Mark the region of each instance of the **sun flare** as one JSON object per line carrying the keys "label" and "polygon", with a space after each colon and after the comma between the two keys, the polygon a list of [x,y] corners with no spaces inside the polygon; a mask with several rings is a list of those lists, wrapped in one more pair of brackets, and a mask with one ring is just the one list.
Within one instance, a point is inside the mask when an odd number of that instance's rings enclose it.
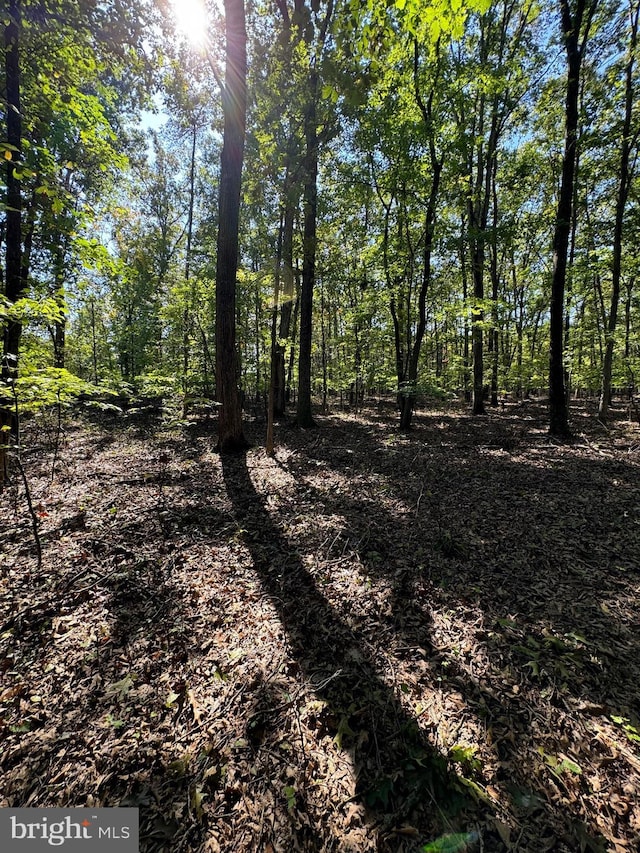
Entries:
{"label": "sun flare", "polygon": [[209,22],[207,12],[203,0],[172,0],[173,11],[177,30],[191,42],[196,45],[203,45],[207,39]]}

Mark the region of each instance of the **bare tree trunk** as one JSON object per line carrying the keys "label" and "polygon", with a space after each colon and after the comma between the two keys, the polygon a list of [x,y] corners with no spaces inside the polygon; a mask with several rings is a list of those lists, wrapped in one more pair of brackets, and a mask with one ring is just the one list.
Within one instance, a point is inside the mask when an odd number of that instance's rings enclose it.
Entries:
{"label": "bare tree trunk", "polygon": [[637,43],[638,20],[640,5],[636,0],[635,7],[630,3],[630,36],[628,52],[628,59],[625,71],[625,111],[620,152],[619,177],[613,240],[612,277],[612,287],[610,308],[606,330],[606,343],[602,375],[602,382],[598,416],[603,420],[607,418],[610,403],[614,346],[614,337],[616,328],[621,286],[622,249],[624,217],[630,184],[629,162],[631,149],[631,125],[633,109],[633,73]]}
{"label": "bare tree trunk", "polygon": [[216,383],[217,399],[220,404],[217,448],[221,453],[242,450],[247,444],[243,432],[241,401],[238,386],[238,359],[236,345],[236,284],[238,260],[238,243],[240,200],[246,121],[247,90],[246,85],[247,62],[244,0],[225,0],[226,66],[226,76],[223,94],[224,125],[220,177],[216,280]]}
{"label": "bare tree trunk", "polygon": [[[11,159],[6,163],[5,260],[5,295],[9,301],[14,302],[21,296],[25,283],[22,277],[22,198],[20,181],[14,174],[16,163],[20,159],[21,133],[19,45],[20,27],[20,11],[19,0],[10,0],[8,9],[9,19],[4,31],[7,142],[10,146]],[[7,322],[4,332],[0,378],[6,382],[17,376],[19,346],[22,330],[22,324],[16,319]],[[12,435],[17,439],[18,427],[12,411],[12,399],[0,393],[0,427],[8,427]],[[0,428],[0,487],[7,477],[6,430]]]}
{"label": "bare tree trunk", "polygon": [[[22,199],[20,181],[15,175],[16,165],[20,158],[22,124],[21,119],[19,55],[20,17],[20,7],[19,0],[9,0],[9,20],[5,28],[4,38],[5,44],[5,65],[7,142],[10,146],[11,159],[6,162],[5,263],[5,295],[12,302],[16,301],[22,293],[25,283],[21,276],[22,256]],[[3,347],[2,378],[6,380],[16,375],[18,360],[18,351],[22,328],[21,323],[17,320],[10,320],[5,327]]]}
{"label": "bare tree trunk", "polygon": [[91,332],[92,340],[92,359],[93,381],[96,386],[98,383],[98,369],[97,346],[96,324],[95,313],[95,301],[93,297],[90,297],[90,304]]}
{"label": "bare tree trunk", "polygon": [[635,278],[631,278],[626,284],[625,315],[625,334],[624,355],[625,361],[628,362],[631,352],[631,319],[632,299],[635,282]]}
{"label": "bare tree trunk", "polygon": [[431,178],[431,183],[425,223],[422,279],[418,299],[418,308],[416,334],[410,353],[407,373],[408,393],[403,396],[400,427],[403,431],[410,429],[415,402],[420,354],[426,328],[426,298],[431,282],[431,264],[440,182],[444,159],[436,151],[435,132],[433,117],[433,101],[438,78],[437,72],[426,102],[422,97],[419,86],[419,54],[418,41],[414,39],[414,91],[428,137]]}
{"label": "bare tree trunk", "polygon": [[549,413],[549,427],[551,434],[566,438],[570,434],[568,407],[564,368],[564,307],[567,271],[567,258],[572,215],[577,155],[577,143],[579,116],[580,73],[591,22],[598,0],[576,0],[573,13],[570,7],[571,0],[559,0],[563,38],[567,57],[567,84],[565,102],[565,144],[563,158],[561,182],[553,241],[553,267],[550,310]]}
{"label": "bare tree trunk", "polygon": [[305,145],[304,170],[304,193],[303,269],[300,302],[300,321],[298,379],[297,423],[299,427],[308,428],[315,426],[311,403],[311,361],[313,294],[315,279],[315,270],[317,239],[317,184],[318,162],[317,109],[317,71],[313,67],[310,72],[308,95],[304,119]]}
{"label": "bare tree trunk", "polygon": [[[290,338],[293,312],[293,305],[296,298],[293,265],[293,238],[295,207],[294,201],[288,197],[288,192],[285,199],[285,208],[282,227],[281,267],[281,287],[279,339],[285,341]],[[286,402],[286,374],[285,365],[286,345],[277,342],[275,351],[274,398],[274,418],[281,418],[285,416]]]}
{"label": "bare tree trunk", "polygon": [[[303,260],[302,283],[299,308],[300,318],[299,340],[297,422],[299,427],[306,428],[315,426],[311,403],[311,361],[313,294],[314,289],[317,241],[317,187],[319,148],[320,143],[317,122],[317,107],[319,95],[319,80],[318,63],[326,42],[334,8],[334,0],[328,0],[322,20],[307,29],[303,36],[311,58],[309,72],[303,121],[305,144],[303,163],[304,186],[303,191],[304,224],[303,229]],[[309,5],[317,14],[320,4],[313,2]],[[299,12],[304,4],[296,0],[296,7]]]}
{"label": "bare tree trunk", "polygon": [[53,296],[59,313],[50,330],[54,352],[54,367],[60,369],[65,368],[66,326],[65,274],[65,261],[67,254],[69,240],[68,236],[59,231],[52,235],[52,244],[55,244]]}
{"label": "bare tree trunk", "polygon": [[191,303],[190,275],[191,269],[191,253],[193,233],[193,218],[195,199],[195,166],[198,125],[194,117],[191,129],[192,133],[190,158],[189,181],[189,199],[187,229],[187,239],[185,257],[185,300],[183,312],[182,371],[182,389],[183,393],[182,410],[182,417],[186,419],[188,408],[188,375],[190,363]]}
{"label": "bare tree trunk", "polygon": [[462,284],[464,312],[463,349],[462,377],[464,393],[464,398],[467,403],[471,401],[470,349],[469,318],[467,308],[468,290],[467,257],[465,243],[466,224],[463,216],[461,223],[460,250],[460,261]]}
{"label": "bare tree trunk", "polygon": [[278,319],[280,295],[280,287],[284,233],[284,223],[286,216],[286,212],[281,215],[279,232],[277,244],[275,268],[274,273],[274,291],[271,321],[270,346],[270,377],[268,393],[267,416],[266,449],[267,455],[274,456],[274,423],[279,350],[277,333],[278,329]]}

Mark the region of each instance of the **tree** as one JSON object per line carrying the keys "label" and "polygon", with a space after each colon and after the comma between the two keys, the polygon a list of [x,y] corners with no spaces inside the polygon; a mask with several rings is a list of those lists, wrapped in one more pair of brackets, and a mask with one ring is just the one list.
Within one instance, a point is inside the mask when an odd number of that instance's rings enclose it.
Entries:
{"label": "tree", "polygon": [[[460,39],[456,52],[460,52],[456,67],[459,84],[456,107],[463,155],[462,171],[467,188],[466,207],[462,217],[467,226],[465,241],[468,245],[473,295],[471,311],[473,366],[473,414],[484,413],[485,381],[485,334],[489,312],[492,322],[488,337],[492,360],[491,405],[497,405],[497,387],[499,332],[497,318],[497,306],[500,287],[498,233],[500,218],[497,184],[502,151],[501,146],[513,123],[514,114],[529,86],[532,63],[536,61],[529,34],[532,19],[537,12],[531,3],[515,4],[508,1],[494,4],[482,15],[470,17],[464,39]],[[490,300],[485,300],[487,255],[491,282]]]}
{"label": "tree", "polygon": [[[19,46],[20,42],[20,6],[18,0],[10,0],[8,20],[4,32],[7,142],[4,151],[6,162],[5,265],[5,296],[10,303],[15,303],[25,289],[22,274],[22,238],[21,234],[22,198],[19,178],[17,172],[22,144],[20,90]],[[22,325],[18,317],[8,319],[4,328],[0,382],[4,383],[16,379],[19,347]],[[0,386],[0,486],[7,475],[6,450],[8,433],[16,430],[17,426],[13,421],[10,398],[5,397]]]}
{"label": "tree", "polygon": [[309,65],[303,117],[304,151],[302,166],[303,180],[303,263],[299,313],[300,317],[299,344],[297,417],[298,426],[306,428],[315,426],[311,403],[311,385],[313,294],[316,276],[318,175],[318,162],[320,146],[320,138],[318,132],[318,102],[320,94],[320,64],[327,39],[334,8],[333,0],[328,0],[323,15],[319,15],[320,4],[312,3],[312,9],[300,2],[296,2],[297,23],[302,36]]}
{"label": "tree", "polygon": [[222,453],[240,450],[246,446],[242,421],[242,411],[238,385],[238,362],[236,343],[236,286],[238,263],[240,201],[246,125],[247,85],[247,42],[244,0],[225,0],[226,69],[224,87],[222,92],[224,121],[223,146],[221,155],[216,273],[216,393],[220,408],[219,412],[217,449]]}
{"label": "tree", "polygon": [[636,58],[640,4],[635,0],[629,0],[629,41],[624,72],[624,111],[620,142],[618,173],[618,183],[615,206],[615,217],[612,252],[611,285],[611,298],[607,321],[605,350],[602,371],[602,382],[598,416],[604,421],[607,417],[610,402],[615,335],[621,287],[624,220],[633,169],[629,167],[632,152],[637,146],[640,127],[632,127],[635,88],[634,81],[634,68]]}
{"label": "tree", "polygon": [[564,117],[565,137],[561,177],[553,239],[553,266],[550,308],[549,414],[549,428],[552,435],[563,437],[570,435],[567,392],[565,382],[564,355],[564,315],[568,252],[575,188],[579,117],[579,102],[581,71],[598,0],[559,0],[559,6],[562,36],[566,56],[567,68]]}
{"label": "tree", "polygon": [[[432,258],[441,178],[444,161],[444,153],[437,149],[434,99],[440,82],[440,51],[437,43],[432,63],[432,77],[425,97],[421,91],[420,68],[420,47],[417,39],[413,41],[413,73],[414,95],[422,120],[428,151],[428,178],[426,190],[427,198],[424,219],[424,230],[422,260],[422,271],[418,291],[417,319],[412,343],[408,343],[406,374],[399,382],[401,406],[400,421],[400,428],[406,430],[410,429],[417,387],[419,361],[426,328],[426,302],[428,291],[432,284]],[[394,313],[394,326],[397,326],[397,318]]]}
{"label": "tree", "polygon": [[[253,66],[254,95],[253,130],[249,152],[251,159],[250,177],[246,184],[250,200],[252,218],[264,222],[261,230],[270,254],[275,253],[273,300],[271,323],[271,357],[273,364],[270,371],[269,418],[284,418],[289,386],[285,362],[287,351],[293,352],[293,338],[295,334],[294,311],[299,289],[296,285],[294,269],[294,253],[295,231],[302,191],[302,156],[304,145],[302,130],[302,117],[305,100],[308,57],[295,48],[301,39],[299,13],[290,11],[287,2],[277,2],[278,16],[264,22],[264,27],[254,33]],[[270,256],[267,265],[273,267]]]}
{"label": "tree", "polygon": [[[22,122],[20,82],[20,62],[21,10],[19,0],[9,0],[9,18],[4,30],[7,144],[4,150],[6,167],[5,257],[5,295],[10,302],[16,302],[24,290],[25,282],[22,275],[22,196],[18,169],[20,165],[22,142]],[[5,326],[2,357],[2,380],[6,381],[16,376],[19,346],[22,327],[18,319],[8,320]],[[2,426],[8,422],[3,417]]]}

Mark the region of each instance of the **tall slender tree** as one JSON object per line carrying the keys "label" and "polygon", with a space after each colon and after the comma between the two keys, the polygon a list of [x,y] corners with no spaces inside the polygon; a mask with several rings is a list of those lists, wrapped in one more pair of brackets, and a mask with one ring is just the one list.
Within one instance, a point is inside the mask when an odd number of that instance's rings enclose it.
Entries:
{"label": "tall slender tree", "polygon": [[559,0],[560,21],[567,65],[564,124],[565,136],[561,178],[553,240],[553,267],[550,310],[549,412],[549,428],[552,435],[564,437],[570,435],[568,404],[564,366],[564,315],[569,241],[575,192],[576,166],[578,151],[579,104],[581,71],[598,0]]}
{"label": "tall slender tree", "polygon": [[329,0],[321,14],[319,2],[312,2],[309,9],[300,0],[296,0],[296,16],[305,44],[309,63],[303,120],[304,146],[303,165],[303,265],[299,312],[300,316],[298,376],[297,422],[301,428],[314,426],[311,402],[311,372],[313,297],[316,276],[318,177],[318,163],[320,148],[320,138],[318,132],[318,102],[320,94],[320,66],[334,10],[334,0]]}
{"label": "tall slender tree", "polygon": [[632,150],[637,149],[640,126],[632,127],[635,89],[634,78],[634,68],[636,59],[640,5],[637,0],[629,0],[629,41],[624,76],[624,112],[618,163],[618,183],[616,200],[612,255],[612,285],[610,307],[607,320],[605,349],[602,373],[602,382],[599,406],[599,417],[603,420],[607,418],[610,403],[615,336],[621,288],[624,221],[633,170],[630,163]]}
{"label": "tall slender tree", "polygon": [[[9,0],[9,17],[4,29],[7,149],[6,172],[5,255],[5,295],[10,302],[15,302],[21,295],[25,283],[22,277],[22,236],[21,231],[22,209],[22,197],[18,167],[20,159],[22,132],[22,123],[20,81],[20,55],[21,9],[19,0]],[[11,319],[5,326],[2,359],[2,379],[6,380],[15,375],[18,361],[18,352],[22,328],[18,319]]]}
{"label": "tall slender tree", "polygon": [[[19,177],[16,173],[16,165],[19,161],[21,145],[20,73],[19,58],[20,26],[20,0],[9,0],[9,17],[4,31],[7,140],[6,156],[5,271],[5,294],[8,302],[14,302],[21,296],[24,286],[22,275],[22,240],[21,231],[22,209],[22,196]],[[17,371],[18,353],[22,327],[17,318],[10,318],[5,327],[4,334],[0,378],[4,383],[15,377]],[[7,475],[6,452],[6,439],[8,431],[17,428],[12,419],[11,399],[0,393],[0,486]]]}
{"label": "tall slender tree", "polygon": [[221,155],[216,273],[216,388],[219,411],[217,448],[221,453],[241,450],[247,445],[243,430],[241,401],[238,384],[238,359],[236,343],[236,290],[239,246],[239,220],[246,123],[247,93],[247,42],[244,0],[225,0],[226,71],[222,94],[224,122],[222,151]]}

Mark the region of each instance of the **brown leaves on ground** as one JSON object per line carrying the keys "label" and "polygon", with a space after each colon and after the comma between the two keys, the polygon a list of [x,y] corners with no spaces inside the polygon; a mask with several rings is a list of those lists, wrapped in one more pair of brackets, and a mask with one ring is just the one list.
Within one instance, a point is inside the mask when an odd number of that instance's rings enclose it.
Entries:
{"label": "brown leaves on ground", "polygon": [[257,447],[240,456],[219,458],[212,450],[214,437],[198,426],[148,434],[77,424],[69,430],[51,482],[51,454],[37,447],[23,454],[43,542],[43,569],[37,574],[30,522],[18,483],[0,495],[2,565],[0,647],[0,805],[139,806],[143,851],[463,851],[634,851],[640,843],[640,632],[637,604],[640,584],[640,438],[637,428],[621,421],[607,430],[592,417],[576,414],[578,438],[564,446],[546,436],[543,410],[532,404],[473,419],[460,412],[424,411],[410,437],[396,433],[393,412],[383,404],[358,417],[336,414],[321,418],[319,429],[303,433],[281,427],[275,459]]}

